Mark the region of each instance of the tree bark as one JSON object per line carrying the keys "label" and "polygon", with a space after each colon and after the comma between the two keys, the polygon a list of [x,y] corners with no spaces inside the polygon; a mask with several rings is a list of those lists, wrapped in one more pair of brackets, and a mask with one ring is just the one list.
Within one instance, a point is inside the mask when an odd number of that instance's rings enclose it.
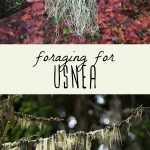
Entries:
{"label": "tree bark", "polygon": [[14,114],[14,110],[13,101],[12,97],[8,96],[6,98],[2,96],[0,96],[0,144],[1,144],[4,137],[7,132],[7,123],[11,121],[13,124],[15,121]]}

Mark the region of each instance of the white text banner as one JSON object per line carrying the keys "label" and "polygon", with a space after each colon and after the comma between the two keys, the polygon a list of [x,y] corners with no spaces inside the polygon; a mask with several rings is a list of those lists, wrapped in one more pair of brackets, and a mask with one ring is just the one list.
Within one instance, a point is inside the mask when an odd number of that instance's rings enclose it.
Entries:
{"label": "white text banner", "polygon": [[0,45],[0,93],[3,94],[150,94],[150,45]]}

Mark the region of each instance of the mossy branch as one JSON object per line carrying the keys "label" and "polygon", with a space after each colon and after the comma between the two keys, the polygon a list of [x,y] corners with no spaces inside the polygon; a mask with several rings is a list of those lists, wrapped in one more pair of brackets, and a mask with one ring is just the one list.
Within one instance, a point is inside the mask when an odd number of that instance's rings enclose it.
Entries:
{"label": "mossy branch", "polygon": [[42,150],[42,148],[49,150],[54,150],[58,149],[67,150],[77,149],[84,150],[90,150],[91,148],[91,144],[92,140],[96,139],[102,143],[103,143],[111,147],[112,142],[120,142],[122,141],[121,134],[121,130],[125,128],[128,131],[133,123],[141,118],[143,109],[145,109],[141,106],[136,109],[133,112],[128,118],[120,122],[111,124],[107,126],[103,129],[98,130],[94,131],[91,131],[87,133],[83,131],[80,131],[73,134],[68,134],[64,131],[59,131],[55,134],[53,135],[49,138],[42,139],[32,140],[27,139],[18,141],[18,142],[2,144],[6,148],[12,148],[16,147],[19,149],[21,144],[31,143],[29,144],[33,143],[36,144],[36,150]]}
{"label": "mossy branch", "polygon": [[59,123],[64,120],[63,119],[50,117],[51,118],[39,117],[38,117],[31,115],[24,114],[19,112],[15,112],[14,107],[14,101],[18,96],[20,99],[20,95],[8,95],[10,96],[4,95],[0,95],[0,147],[4,138],[7,133],[9,125],[10,123],[12,127],[16,125],[17,124],[21,124],[23,128],[24,127],[28,128],[29,126],[36,125],[41,129],[45,128],[48,125],[56,123]]}
{"label": "mossy branch", "polygon": [[36,126],[37,124],[39,128],[42,129],[42,127],[46,127],[44,126],[54,123],[54,124],[57,123],[61,123],[59,122],[63,121],[63,119],[51,117],[49,118],[42,117],[38,117],[31,115],[24,114],[19,112],[15,112],[14,115],[15,113],[15,121],[16,119],[18,123],[22,125],[22,127],[24,127],[28,128],[28,127],[36,124]]}

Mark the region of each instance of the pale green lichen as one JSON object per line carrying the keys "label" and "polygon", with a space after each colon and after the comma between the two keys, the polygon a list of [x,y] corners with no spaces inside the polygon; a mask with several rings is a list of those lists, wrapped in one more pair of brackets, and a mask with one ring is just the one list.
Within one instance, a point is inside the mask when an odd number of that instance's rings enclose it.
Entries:
{"label": "pale green lichen", "polygon": [[121,141],[121,136],[120,129],[115,125],[114,125],[112,130],[99,130],[87,133],[78,132],[77,134],[73,135],[67,135],[65,131],[60,131],[56,134],[49,138],[44,139],[40,139],[39,142],[36,147],[36,150],[43,150],[41,149],[43,146],[45,150],[45,148],[48,150],[60,150],[58,149],[65,150],[71,150],[73,149],[78,150],[80,147],[80,150],[90,150],[91,148],[91,144],[93,139],[97,139],[97,140],[102,142],[105,144],[110,146],[111,147],[113,141],[117,142],[120,141]]}
{"label": "pale green lichen", "polygon": [[[89,133],[82,132],[78,132],[73,134],[68,134],[64,131],[58,131],[54,136],[53,134],[50,138],[40,139],[39,139],[37,144],[36,146],[36,150],[80,150],[91,150],[92,140],[96,140],[103,144],[108,146],[111,148],[113,142],[117,142],[121,143],[122,142],[121,131],[122,126],[127,128],[128,129],[131,125],[132,122],[140,118],[141,118],[142,112],[142,108],[139,108],[135,110],[135,111],[132,115],[125,120],[121,122],[118,124],[112,124],[103,129],[94,131],[90,131]],[[15,142],[16,143],[12,143],[4,144],[5,147],[11,149],[13,148],[17,150],[19,150],[21,149],[17,146],[22,144],[19,143],[19,144]],[[21,121],[23,125],[27,126],[31,123],[27,123],[28,119],[24,119],[26,120],[20,120],[20,123]]]}
{"label": "pale green lichen", "polygon": [[56,31],[58,34],[59,30],[59,25],[62,21],[69,27],[72,32],[79,36],[81,36],[86,33],[95,34],[98,30],[99,29],[98,24],[98,17],[96,9],[96,5],[97,1],[95,0],[45,0],[45,11],[48,15],[48,19],[50,17],[54,17],[57,25],[56,27]]}

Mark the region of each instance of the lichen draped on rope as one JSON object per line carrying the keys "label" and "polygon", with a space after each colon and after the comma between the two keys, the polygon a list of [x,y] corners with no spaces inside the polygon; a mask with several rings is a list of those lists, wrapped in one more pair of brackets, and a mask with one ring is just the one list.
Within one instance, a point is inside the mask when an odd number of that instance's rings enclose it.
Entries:
{"label": "lichen draped on rope", "polygon": [[56,32],[59,33],[59,25],[62,21],[68,26],[72,33],[74,33],[78,36],[82,36],[86,33],[94,35],[98,30],[98,20],[96,8],[96,0],[45,0],[45,11],[48,15],[48,18],[53,17],[55,18],[56,24]]}

